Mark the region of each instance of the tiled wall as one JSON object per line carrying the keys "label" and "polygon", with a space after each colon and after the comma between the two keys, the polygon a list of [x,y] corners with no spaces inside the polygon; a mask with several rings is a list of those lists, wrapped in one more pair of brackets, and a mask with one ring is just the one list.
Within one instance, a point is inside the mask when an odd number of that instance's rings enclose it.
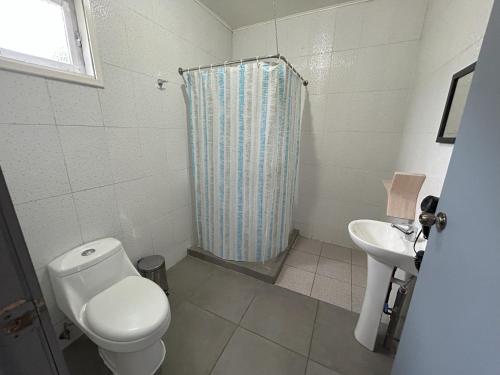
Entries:
{"label": "tiled wall", "polygon": [[[381,181],[391,176],[396,166],[409,96],[413,84],[420,38],[428,0],[376,0],[352,5],[320,10],[279,20],[278,31],[280,52],[292,61],[310,82],[304,113],[298,202],[295,212],[295,225],[306,236],[351,247],[347,229],[348,221],[360,218],[385,218],[386,195]],[[264,23],[236,30],[233,37],[233,57],[238,58],[275,53],[274,23]]]}
{"label": "tiled wall", "polygon": [[410,103],[399,159],[398,168],[404,170],[413,170],[427,175],[427,180],[423,187],[419,201],[428,194],[440,195],[453,147],[452,145],[440,144],[435,142],[453,74],[477,60],[483,37],[494,0],[479,0],[475,1],[463,0],[431,0],[429,5],[423,31],[418,60],[418,70],[415,88]]}
{"label": "tiled wall", "polygon": [[[0,71],[0,161],[53,321],[59,329],[64,316],[56,307],[45,265],[57,256],[82,243],[106,236],[114,236],[123,241],[126,250],[133,261],[146,254],[158,253],[166,256],[167,268],[184,256],[192,235],[185,106],[177,68],[230,59],[232,32],[196,2],[189,0],[92,0],[92,8],[97,22],[97,39],[104,72],[104,90],[8,72]],[[160,91],[155,86],[158,73],[169,80],[166,90]]]}

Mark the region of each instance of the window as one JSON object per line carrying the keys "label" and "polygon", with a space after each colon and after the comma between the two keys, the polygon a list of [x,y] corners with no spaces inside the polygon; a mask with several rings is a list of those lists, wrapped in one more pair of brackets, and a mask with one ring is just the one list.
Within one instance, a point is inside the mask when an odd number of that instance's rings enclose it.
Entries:
{"label": "window", "polygon": [[60,79],[101,86],[99,68],[96,62],[95,52],[91,47],[91,29],[89,25],[87,0],[0,0],[0,68]]}

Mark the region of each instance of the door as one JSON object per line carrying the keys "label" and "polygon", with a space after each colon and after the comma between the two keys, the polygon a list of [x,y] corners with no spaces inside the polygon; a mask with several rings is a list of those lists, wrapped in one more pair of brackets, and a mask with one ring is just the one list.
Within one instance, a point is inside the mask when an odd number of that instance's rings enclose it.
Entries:
{"label": "door", "polygon": [[433,227],[392,372],[393,375],[474,374],[500,374],[500,1],[496,1],[494,5],[470,91],[440,200],[438,210],[447,214],[448,220],[446,228],[439,234]]}
{"label": "door", "polygon": [[31,260],[1,170],[0,171],[0,375],[64,375],[68,374],[43,298]]}

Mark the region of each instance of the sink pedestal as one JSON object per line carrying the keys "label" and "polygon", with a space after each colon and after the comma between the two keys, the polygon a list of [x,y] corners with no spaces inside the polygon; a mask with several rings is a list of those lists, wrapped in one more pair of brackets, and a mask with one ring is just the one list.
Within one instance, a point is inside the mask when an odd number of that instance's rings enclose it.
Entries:
{"label": "sink pedestal", "polygon": [[386,296],[389,284],[391,280],[393,268],[395,268],[378,261],[367,253],[368,264],[367,285],[360,315],[354,333],[355,338],[365,347],[372,351],[374,350],[379,326]]}

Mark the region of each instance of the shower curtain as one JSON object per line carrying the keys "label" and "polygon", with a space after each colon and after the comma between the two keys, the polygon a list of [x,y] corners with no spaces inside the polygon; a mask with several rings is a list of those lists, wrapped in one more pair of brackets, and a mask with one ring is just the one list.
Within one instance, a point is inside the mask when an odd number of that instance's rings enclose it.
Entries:
{"label": "shower curtain", "polygon": [[301,121],[301,80],[285,63],[256,62],[210,69],[189,71],[184,74],[187,96],[191,165],[194,189],[195,222],[198,246],[226,260],[262,262],[276,256],[287,247],[289,235],[292,229],[292,210],[297,178]]}

